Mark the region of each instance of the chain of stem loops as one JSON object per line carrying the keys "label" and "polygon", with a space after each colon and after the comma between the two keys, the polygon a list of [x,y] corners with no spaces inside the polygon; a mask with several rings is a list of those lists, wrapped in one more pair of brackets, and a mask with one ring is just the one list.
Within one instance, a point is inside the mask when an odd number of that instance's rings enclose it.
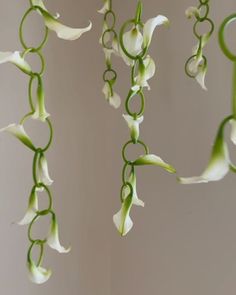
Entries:
{"label": "chain of stem loops", "polygon": [[[197,38],[198,42],[198,48],[196,49],[196,53],[189,57],[185,64],[185,73],[191,78],[195,78],[197,73],[192,73],[189,68],[190,63],[200,55],[203,47],[205,46],[205,44],[212,34],[214,30],[214,24],[212,20],[207,16],[209,16],[210,8],[209,4],[210,0],[199,0],[199,6],[198,4],[199,15],[195,15],[196,21],[194,24],[193,29],[193,33],[196,38]],[[201,24],[208,24],[209,26],[209,30],[207,33],[201,34],[199,28]],[[207,68],[207,59],[205,55],[202,55],[203,62],[203,66]]]}
{"label": "chain of stem loops", "polygon": [[[135,56],[131,55],[127,50],[124,45],[123,38],[125,31],[129,25],[133,25],[138,28],[142,29],[144,25],[141,20],[142,12],[142,4],[139,0],[138,4],[135,18],[127,21],[124,23],[120,31],[119,42],[120,40],[120,45],[123,51],[126,55],[128,57],[134,61],[133,65],[131,68],[131,87],[127,96],[125,103],[125,108],[126,112],[136,120],[144,114],[145,108],[145,97],[143,91],[143,86],[136,92],[133,91],[132,88],[135,84],[135,76],[139,66],[143,66],[143,61],[147,55],[147,48],[143,48],[142,52]],[[126,156],[126,152],[127,148],[131,145],[137,145],[141,146],[144,151],[144,154],[149,154],[149,149],[147,145],[143,141],[139,140],[135,141],[131,136],[131,140],[125,143],[122,149],[122,156],[124,164],[122,171],[122,177],[121,198],[121,202],[123,202],[123,194],[125,187],[129,187],[130,193],[131,195],[133,190],[130,182],[129,181],[129,176],[131,174],[126,172],[130,169],[130,172],[135,173],[135,167],[132,161],[128,160]],[[135,99],[140,99],[140,111],[133,111],[131,108],[131,102]]]}
{"label": "chain of stem loops", "polygon": [[[37,266],[40,266],[44,255],[44,249],[47,239],[36,239],[32,237],[32,229],[34,224],[38,219],[40,217],[48,215],[52,215],[52,218],[55,218],[55,214],[52,208],[52,196],[48,186],[41,182],[37,174],[38,166],[40,158],[48,150],[51,145],[53,137],[53,128],[50,120],[47,117],[45,123],[47,123],[49,128],[50,135],[49,136],[49,140],[45,147],[39,148],[34,148],[34,155],[32,171],[34,184],[31,191],[31,195],[39,191],[45,190],[49,200],[47,209],[37,211],[35,216],[31,222],[28,229],[28,238],[30,242],[30,246],[28,251],[27,258],[28,262],[31,261],[31,255],[32,251],[35,246],[39,247],[40,251],[38,260],[37,261]],[[30,0],[30,8],[26,12],[23,17],[20,25],[19,34],[20,41],[24,49],[23,56],[24,57],[28,54],[34,54],[40,59],[41,63],[41,69],[37,72],[32,71],[29,73],[25,73],[29,75],[29,81],[28,92],[30,109],[31,109],[29,113],[25,115],[21,121],[21,125],[26,121],[24,120],[30,119],[32,115],[35,111],[35,104],[32,93],[33,91],[33,83],[35,79],[38,83],[38,87],[42,87],[40,88],[43,89],[43,82],[42,77],[44,73],[45,68],[45,64],[44,57],[42,51],[47,41],[48,35],[48,29],[45,25],[45,32],[44,37],[42,41],[38,47],[31,47],[26,44],[23,33],[24,29],[24,24],[26,20],[29,15],[37,10],[37,6],[33,6],[32,2]]]}
{"label": "chain of stem loops", "polygon": [[[112,4],[112,0],[108,0],[108,7],[109,7],[104,16],[104,26],[106,26],[106,28],[102,35],[101,40],[103,48],[109,51],[113,51],[113,41],[119,39],[115,30],[116,22],[116,16],[114,10],[113,12]],[[110,89],[111,95],[112,97],[113,95],[113,87],[116,81],[117,77],[117,72],[113,69],[112,64],[110,58],[106,59],[106,67],[107,67],[103,74],[103,81],[108,83]]]}

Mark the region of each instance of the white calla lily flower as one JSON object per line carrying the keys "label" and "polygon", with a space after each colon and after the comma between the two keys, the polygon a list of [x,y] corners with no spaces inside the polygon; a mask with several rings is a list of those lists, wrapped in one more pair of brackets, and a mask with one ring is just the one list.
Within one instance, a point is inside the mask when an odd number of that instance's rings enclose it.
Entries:
{"label": "white calla lily flower", "polygon": [[150,19],[144,24],[143,35],[143,47],[145,48],[149,46],[151,42],[153,34],[154,31],[157,26],[164,25],[169,25],[169,21],[168,18],[162,15],[159,15],[155,17]]}
{"label": "white calla lily flower", "polygon": [[225,175],[229,172],[230,168],[230,162],[228,148],[224,140],[221,130],[217,136],[215,143],[212,150],[211,157],[208,164],[206,169],[205,170],[202,175],[196,177],[180,178],[179,177],[179,182],[183,184],[204,183],[206,183],[212,181],[218,181],[224,178]]}
{"label": "white calla lily flower", "polygon": [[36,148],[35,147],[32,142],[30,138],[25,131],[23,125],[19,124],[11,124],[1,129],[0,128],[0,132],[4,132],[4,131],[8,132],[17,138],[25,145],[31,149],[35,151]]}
{"label": "white calla lily flower", "polygon": [[56,250],[60,253],[68,253],[71,249],[70,247],[68,248],[67,249],[62,246],[61,245],[59,240],[59,236],[58,225],[55,215],[53,215],[52,219],[49,233],[47,239],[47,243],[52,249]]}
{"label": "white calla lily flower", "polygon": [[77,39],[81,37],[81,35],[88,31],[90,31],[92,27],[92,23],[90,21],[88,26],[84,28],[72,28],[65,25],[61,23],[57,20],[58,16],[56,17],[54,17],[46,10],[40,5],[38,9],[39,13],[43,16],[45,24],[48,28],[49,29],[55,32],[59,38],[72,41]]}
{"label": "white calla lily flower", "polygon": [[[130,175],[128,179],[128,184],[129,182],[132,187],[133,191],[132,204],[133,205],[144,207],[144,202],[138,198],[136,186],[136,176],[134,172],[135,171],[131,171]],[[129,186],[126,186],[123,191],[122,197],[124,201],[128,196],[129,196],[130,190]]]}
{"label": "white calla lily flower", "polygon": [[38,179],[40,183],[41,181],[44,185],[49,186],[53,183],[53,180],[50,178],[48,170],[48,166],[46,158],[44,154],[42,152],[39,157],[38,164]]}
{"label": "white calla lily flower", "polygon": [[136,118],[136,119],[129,115],[123,115],[124,118],[127,123],[129,128],[130,128],[131,136],[131,137],[134,142],[138,142],[137,141],[139,137],[139,126],[143,121],[144,117],[143,116]]}
{"label": "white calla lily flower", "polygon": [[98,9],[98,13],[104,14],[108,11],[110,7],[109,0],[104,0],[104,4],[102,8],[99,10]]}
{"label": "white calla lily flower", "polygon": [[113,221],[117,229],[122,236],[124,236],[131,230],[133,226],[133,222],[130,217],[130,215],[129,215],[132,204],[132,197],[129,193],[129,196],[124,199],[122,203],[121,209],[113,216]]}
{"label": "white calla lily flower", "polygon": [[18,225],[26,225],[30,223],[35,217],[38,210],[38,197],[36,191],[36,189],[33,189],[30,196],[29,200],[28,207],[27,211],[25,215],[21,221],[17,222]]}
{"label": "white calla lily flower", "polygon": [[150,87],[147,81],[153,77],[155,73],[156,68],[154,60],[148,55],[144,60],[143,63],[143,65],[139,67],[138,74],[136,78],[135,76],[135,84],[132,88],[132,89],[136,89],[135,87],[139,86],[139,88],[142,87],[147,87],[149,91],[150,89]]}
{"label": "white calla lily flower", "polygon": [[152,165],[159,166],[165,169],[167,172],[172,173],[176,173],[176,169],[172,166],[165,162],[159,157],[153,154],[148,154],[141,156],[136,160],[133,163],[133,165],[138,166],[148,165]]}
{"label": "white calla lily flower", "polygon": [[102,91],[105,96],[106,100],[108,100],[109,104],[115,108],[116,108],[116,109],[120,107],[121,102],[121,98],[120,97],[117,93],[112,90],[110,84],[107,82],[106,81]]}
{"label": "white calla lily flower", "polygon": [[46,282],[51,277],[52,271],[50,270],[48,270],[40,266],[37,266],[34,261],[30,260],[29,262],[28,260],[28,265],[29,279],[34,283],[38,284],[42,284]]}
{"label": "white calla lily flower", "polygon": [[188,7],[185,12],[186,17],[190,19],[194,16],[196,17],[200,17],[200,10],[196,7],[190,6],[192,7]]}
{"label": "white calla lily flower", "polygon": [[14,51],[16,52],[0,52],[0,64],[1,64],[9,62],[15,65],[25,73],[30,74],[31,72],[31,68],[30,66],[21,55],[22,54],[18,51]]}
{"label": "white calla lily flower", "polygon": [[37,94],[37,99],[34,114],[33,112],[32,118],[35,119],[42,120],[40,121],[45,122],[46,118],[47,118],[51,115],[48,113],[47,112],[45,106],[45,101],[44,90],[42,84],[41,78],[40,78],[38,83]]}
{"label": "white calla lily flower", "polygon": [[232,119],[231,121],[230,119],[231,129],[231,140],[236,146],[236,119]]}

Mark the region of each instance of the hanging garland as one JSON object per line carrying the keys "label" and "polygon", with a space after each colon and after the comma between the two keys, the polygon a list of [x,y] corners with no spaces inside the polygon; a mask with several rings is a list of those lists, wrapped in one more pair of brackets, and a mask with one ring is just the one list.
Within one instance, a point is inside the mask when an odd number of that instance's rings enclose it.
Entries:
{"label": "hanging garland", "polygon": [[[33,164],[33,180],[34,184],[30,194],[27,211],[24,217],[18,224],[21,225],[28,225],[28,237],[30,244],[27,256],[27,264],[29,273],[29,277],[31,281],[37,284],[41,284],[45,282],[50,278],[52,271],[43,267],[42,266],[45,248],[46,244],[60,253],[68,253],[71,248],[65,248],[60,245],[57,218],[53,206],[52,195],[49,187],[53,182],[49,175],[46,154],[52,144],[53,136],[53,127],[47,111],[45,107],[45,98],[43,76],[45,69],[45,61],[42,51],[47,42],[49,30],[55,31],[58,37],[65,40],[76,40],[84,33],[90,30],[92,26],[91,22],[87,27],[82,29],[72,28],[64,25],[58,21],[58,16],[54,17],[48,11],[41,0],[30,0],[30,6],[24,15],[20,24],[19,35],[23,50],[22,52],[17,51],[13,52],[0,52],[0,63],[10,62],[17,66],[22,72],[29,76],[29,85],[28,90],[30,111],[23,118],[19,124],[11,124],[0,131],[6,131],[13,135],[23,143],[28,148],[34,153]],[[37,48],[26,45],[24,34],[24,25],[27,17],[34,12],[37,12],[43,19],[45,26],[44,38]],[[36,147],[24,129],[24,123],[30,119],[39,120],[47,125],[49,129],[49,139],[47,144],[42,147]],[[42,217],[51,216],[51,223],[48,235],[43,239],[33,237],[33,228],[35,223]],[[37,72],[33,71],[26,59],[29,54],[34,55],[40,59],[41,63],[41,69]],[[38,201],[40,192],[45,192],[48,197],[48,207],[40,211]],[[39,252],[38,259],[34,259],[32,253],[34,248],[38,248]],[[33,86],[35,82],[37,86],[36,95],[33,94]]]}
{"label": "hanging garland", "polygon": [[[196,20],[193,27],[193,33],[195,37],[196,37],[198,41],[197,45],[193,48],[191,57],[186,61],[185,67],[185,71],[188,76],[195,79],[204,90],[208,90],[205,84],[205,78],[207,71],[207,59],[203,52],[204,47],[206,46],[211,36],[214,31],[214,24],[212,20],[208,17],[210,10],[209,4],[210,0],[199,0],[199,7],[189,7],[186,11],[186,16],[190,19],[194,16]],[[203,24],[209,26],[209,32],[202,34],[200,32],[200,28]]]}
{"label": "hanging garland", "polygon": [[202,183],[206,183],[212,181],[218,181],[224,178],[229,171],[236,173],[236,167],[232,163],[230,159],[227,142],[225,141],[224,134],[226,126],[230,123],[231,125],[231,140],[236,146],[236,56],[229,48],[226,43],[225,38],[225,30],[230,23],[236,20],[236,13],[226,18],[221,25],[219,31],[219,44],[224,54],[233,64],[234,70],[233,69],[232,90],[232,114],[223,119],[219,126],[213,146],[210,159],[207,166],[202,175],[196,177],[180,178],[179,177],[179,181],[184,184]]}
{"label": "hanging garland", "polygon": [[[138,198],[136,188],[136,169],[138,166],[153,165],[160,166],[170,173],[176,173],[175,169],[170,165],[165,162],[158,156],[149,153],[149,149],[145,143],[140,140],[140,135],[139,126],[143,121],[146,101],[144,93],[144,88],[151,89],[147,81],[155,75],[155,62],[148,54],[148,50],[150,46],[153,33],[156,27],[164,24],[168,25],[169,21],[165,16],[159,15],[149,20],[144,24],[141,19],[142,13],[142,5],[139,0],[137,7],[135,18],[129,20],[124,23],[120,31],[118,45],[115,37],[112,48],[108,48],[105,42],[102,42],[105,51],[114,52],[122,58],[131,69],[131,86],[125,102],[125,108],[126,112],[123,116],[130,130],[130,140],[124,144],[122,151],[122,157],[124,162],[124,166],[122,172],[122,183],[120,199],[121,199],[121,209],[113,217],[114,224],[122,236],[126,235],[132,228],[133,222],[130,217],[130,210],[133,205],[144,206],[144,202]],[[134,145],[141,146],[145,153],[133,161],[128,159],[126,153],[128,147]],[[140,110],[137,112],[132,110],[131,103],[138,98],[140,101]],[[105,16],[110,13],[111,1],[106,1],[102,10]],[[108,30],[106,25],[101,39],[104,40],[109,29]],[[109,87],[113,83],[104,79]],[[126,30],[131,26],[131,30]]]}

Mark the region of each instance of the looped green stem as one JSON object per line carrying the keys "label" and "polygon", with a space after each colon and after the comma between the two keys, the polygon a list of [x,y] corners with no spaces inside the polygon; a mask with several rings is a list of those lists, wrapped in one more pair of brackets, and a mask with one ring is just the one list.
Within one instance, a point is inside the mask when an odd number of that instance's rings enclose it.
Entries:
{"label": "looped green stem", "polygon": [[[126,111],[129,115],[133,117],[137,117],[142,116],[145,110],[145,98],[143,93],[142,90],[138,91],[137,93],[135,92],[132,89],[130,90],[125,103],[125,107]],[[132,112],[130,108],[130,104],[132,100],[133,100],[135,96],[139,95],[141,102],[141,104],[139,112]]]}
{"label": "looped green stem", "polygon": [[130,140],[123,146],[122,151],[122,157],[125,163],[129,165],[133,165],[132,164],[133,161],[129,161],[126,156],[126,151],[127,147],[131,144],[136,144],[136,145],[138,144],[142,146],[143,146],[144,150],[145,150],[145,154],[148,154],[149,152],[149,150],[146,144],[143,142],[139,140],[135,143],[131,140]]}
{"label": "looped green stem", "polygon": [[122,185],[121,189],[120,194],[121,203],[122,202],[124,201],[123,196],[123,192],[125,188],[129,187],[130,190],[129,195],[133,196],[133,189],[132,185],[128,182],[126,182]]}

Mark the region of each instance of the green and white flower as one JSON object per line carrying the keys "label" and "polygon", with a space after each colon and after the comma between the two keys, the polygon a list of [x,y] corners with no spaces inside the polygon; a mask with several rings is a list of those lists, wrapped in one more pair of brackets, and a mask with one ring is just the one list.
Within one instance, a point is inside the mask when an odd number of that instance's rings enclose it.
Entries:
{"label": "green and white flower", "polygon": [[48,166],[46,158],[44,154],[42,152],[39,157],[38,164],[38,181],[42,183],[47,186],[50,186],[53,182],[54,181],[50,178],[48,170]]}
{"label": "green and white flower", "polygon": [[163,168],[168,172],[171,173],[176,173],[176,169],[172,166],[165,162],[159,157],[153,154],[146,154],[141,156],[136,160],[133,163],[134,166],[138,166],[151,165],[159,166]]}
{"label": "green and white flower", "polygon": [[131,230],[133,226],[133,222],[130,217],[130,212],[132,205],[132,195],[130,194],[123,200],[121,208],[113,217],[113,221],[117,229],[122,236],[124,236]]}
{"label": "green and white flower", "polygon": [[25,131],[23,125],[19,124],[11,124],[1,129],[0,128],[0,132],[1,132],[5,131],[11,134],[21,141],[22,143],[34,151],[36,149],[32,142],[30,138]]}
{"label": "green and white flower", "polygon": [[185,12],[186,17],[189,19],[191,19],[194,15],[196,18],[200,17],[200,9],[199,9],[196,7],[190,6],[192,7],[187,8]]}
{"label": "green and white flower", "polygon": [[28,262],[28,267],[29,277],[32,282],[38,284],[42,284],[46,282],[51,277],[52,271],[36,265],[35,262],[30,259]]}
{"label": "green and white flower", "polygon": [[202,175],[196,177],[184,178],[179,178],[180,183],[185,184],[202,183],[206,183],[212,181],[218,181],[224,178],[225,175],[229,172],[230,168],[230,161],[228,149],[227,145],[224,140],[222,132],[219,132],[213,147],[210,159],[206,169],[205,170]]}
{"label": "green and white flower", "polygon": [[143,116],[135,118],[129,115],[123,115],[124,118],[127,123],[129,128],[130,128],[131,137],[134,142],[138,142],[137,141],[139,137],[139,126],[143,121]]}
{"label": "green and white flower", "polygon": [[56,250],[60,253],[68,253],[71,249],[70,247],[68,248],[67,249],[62,246],[61,245],[59,240],[59,236],[58,225],[55,215],[52,216],[52,217],[50,229],[47,239],[47,243],[52,249]]}
{"label": "green and white flower", "polygon": [[[156,27],[164,24],[165,25],[169,24],[168,20],[165,16],[161,15],[157,15],[159,16],[149,19],[144,25],[143,31],[143,35],[140,31],[138,26],[133,26],[133,28],[125,33],[124,32],[123,39],[124,46],[126,50],[130,55],[135,56],[139,55],[143,50],[144,49],[149,47],[152,39],[153,33]],[[133,65],[134,61],[127,57],[121,48],[120,53],[127,65]]]}
{"label": "green and white flower", "polygon": [[153,77],[155,73],[156,68],[154,60],[148,55],[143,61],[142,63],[140,62],[139,64],[138,73],[134,80],[135,81],[135,85],[132,88],[132,90],[137,90],[137,85],[138,87],[138,89],[143,87],[147,87],[149,91],[150,89],[150,87],[147,81]]}
{"label": "green and white flower", "polygon": [[25,61],[24,57],[22,57],[22,55],[19,51],[15,51],[13,52],[0,52],[0,64],[6,63],[9,62],[15,65],[25,73],[28,74],[32,73],[31,72],[31,68],[29,64]]}
{"label": "green and white flower", "polygon": [[108,101],[110,105],[117,109],[117,107],[118,109],[121,103],[121,99],[119,95],[115,92],[113,91],[112,87],[109,82],[105,82],[105,84],[102,91],[105,96],[106,100]]}
{"label": "green and white flower", "polygon": [[33,112],[32,118],[35,119],[42,120],[40,121],[45,122],[46,118],[47,118],[51,115],[48,113],[47,112],[45,106],[45,96],[43,87],[41,78],[39,78],[38,86],[37,91],[37,99],[34,114]]}
{"label": "green and white flower", "polygon": [[[128,179],[128,184],[129,182],[132,187],[133,191],[132,204],[133,205],[144,207],[144,202],[138,198],[136,186],[136,175],[134,171],[131,171],[130,175]],[[130,190],[129,186],[126,186],[123,191],[122,197],[124,201],[130,194]]]}
{"label": "green and white flower", "polygon": [[49,29],[55,32],[59,38],[66,40],[70,40],[72,41],[77,39],[81,37],[82,34],[86,32],[91,30],[92,26],[92,24],[90,21],[88,26],[84,28],[72,28],[65,25],[59,22],[58,19],[59,15],[57,14],[56,18],[50,14],[46,8],[42,0],[34,0],[32,1],[33,5],[38,7],[37,11],[43,16],[45,24],[48,28]]}
{"label": "green and white flower", "polygon": [[17,223],[19,225],[26,225],[31,223],[31,222],[35,217],[38,210],[38,198],[37,194],[36,189],[33,189],[30,196],[28,206],[27,212],[26,213],[22,220]]}
{"label": "green and white flower", "polygon": [[104,0],[104,4],[102,8],[99,10],[98,9],[98,13],[104,14],[109,10],[110,6],[109,0]]}

